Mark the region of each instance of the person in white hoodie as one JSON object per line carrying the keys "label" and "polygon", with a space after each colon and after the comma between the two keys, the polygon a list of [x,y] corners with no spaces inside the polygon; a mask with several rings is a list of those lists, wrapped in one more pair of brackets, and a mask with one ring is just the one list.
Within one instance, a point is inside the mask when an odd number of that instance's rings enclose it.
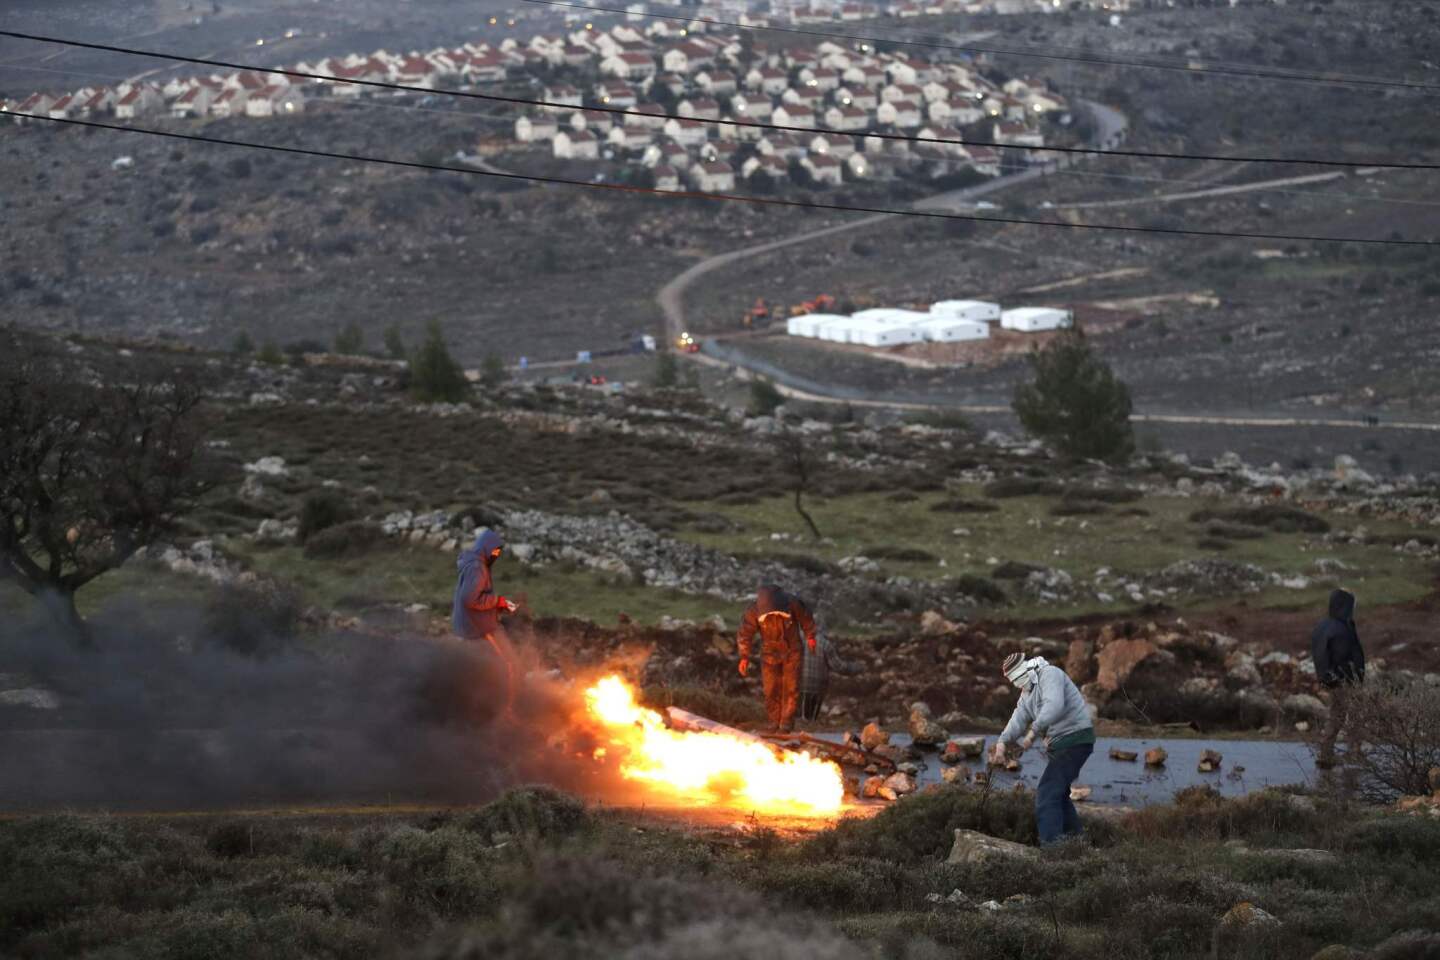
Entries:
{"label": "person in white hoodie", "polygon": [[1078,813],[1070,797],[1070,788],[1093,751],[1096,737],[1088,707],[1080,692],[1064,671],[1039,658],[1027,660],[1016,652],[1005,659],[1003,669],[1006,677],[1022,691],[1013,714],[991,751],[990,762],[997,764],[1005,762],[1008,747],[1017,746],[1017,756],[1030,747],[1037,736],[1045,740],[1048,762],[1036,790],[1037,825],[1041,847],[1081,834],[1083,829]]}

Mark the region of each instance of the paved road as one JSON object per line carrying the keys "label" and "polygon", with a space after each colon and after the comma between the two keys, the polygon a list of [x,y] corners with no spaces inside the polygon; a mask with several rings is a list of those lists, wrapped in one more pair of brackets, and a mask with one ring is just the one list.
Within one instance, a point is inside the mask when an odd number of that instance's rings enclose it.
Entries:
{"label": "paved road", "polygon": [[[1347,171],[1297,176],[1166,194],[1110,200],[1056,204],[1055,209],[1091,209],[1120,207],[1180,201],[1271,190],[1292,186],[1313,185],[1343,179],[1351,174]],[[1380,171],[1375,168],[1364,168],[1354,172],[1358,176],[1369,177]]]}
{"label": "paved road", "polygon": [[[817,240],[879,223],[890,218],[894,214],[871,214],[828,227],[715,255],[693,265],[666,284],[656,296],[665,318],[665,342],[672,343],[687,329],[683,300],[686,290],[703,276],[741,260],[771,252],[785,247]],[[914,203],[916,210],[950,212],[968,208],[983,197],[1038,178],[1048,172],[1072,166],[1083,155],[1065,154],[1055,160],[975,186],[946,192]],[[1122,141],[1128,130],[1128,118],[1121,112],[1102,104],[1080,101],[1093,113],[1097,129],[1091,145],[1099,149],[1111,147]]]}
{"label": "paved road", "polygon": [[[1132,423],[1146,423],[1266,428],[1329,427],[1373,430],[1380,429],[1440,433],[1440,423],[1417,421],[1381,421],[1372,425],[1361,419],[1278,417],[1242,417],[1201,414],[1136,413],[1131,416]],[[865,408],[878,408],[909,411],[946,411],[970,415],[1011,413],[1011,406],[992,404],[963,404],[840,398],[795,388],[777,381],[773,384],[779,392],[788,398],[810,402]],[[698,354],[694,358],[721,368],[732,366],[718,359]]]}

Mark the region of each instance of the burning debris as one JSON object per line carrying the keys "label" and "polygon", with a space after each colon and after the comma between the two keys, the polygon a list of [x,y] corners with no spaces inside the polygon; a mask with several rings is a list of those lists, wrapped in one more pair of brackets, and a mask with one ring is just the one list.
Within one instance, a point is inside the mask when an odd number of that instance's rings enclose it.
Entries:
{"label": "burning debris", "polygon": [[727,805],[761,813],[824,817],[836,815],[843,805],[844,781],[838,765],[807,753],[780,749],[759,738],[677,710],[673,713],[691,729],[669,727],[659,713],[637,704],[634,690],[618,676],[610,674],[587,689],[584,696],[588,720],[599,726],[598,737],[605,742],[593,754],[597,761],[617,763],[622,778],[641,782],[676,800],[715,805]]}

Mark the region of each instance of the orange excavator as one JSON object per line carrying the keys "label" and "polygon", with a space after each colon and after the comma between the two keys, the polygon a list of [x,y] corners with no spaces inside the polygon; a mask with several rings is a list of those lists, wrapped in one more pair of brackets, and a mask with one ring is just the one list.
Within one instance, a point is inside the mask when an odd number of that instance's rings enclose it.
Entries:
{"label": "orange excavator", "polygon": [[813,298],[792,306],[790,310],[790,316],[796,316],[824,312],[833,308],[837,299],[834,296],[827,294],[821,294]]}
{"label": "orange excavator", "polygon": [[751,329],[769,319],[770,309],[763,297],[756,299],[752,307],[741,316],[741,326],[746,329]]}

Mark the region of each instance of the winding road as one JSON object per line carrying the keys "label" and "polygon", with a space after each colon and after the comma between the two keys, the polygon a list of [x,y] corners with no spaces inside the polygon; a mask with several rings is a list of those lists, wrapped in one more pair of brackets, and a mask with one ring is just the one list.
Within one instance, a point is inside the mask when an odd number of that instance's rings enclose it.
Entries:
{"label": "winding road", "polygon": [[[876,224],[891,218],[896,214],[872,214],[831,226],[714,255],[691,266],[662,287],[656,297],[665,318],[665,341],[673,344],[686,329],[683,299],[686,290],[703,276],[736,262],[790,246],[813,241]],[[912,208],[922,211],[953,212],[970,206],[979,199],[1073,165],[1082,154],[1066,154],[1052,161],[978,185],[942,193],[915,203]],[[1121,142],[1128,131],[1128,118],[1116,109],[1089,101],[1080,101],[1095,119],[1096,131],[1090,145],[1098,149],[1110,148]]]}
{"label": "winding road", "polygon": [[[793,245],[815,241],[885,221],[896,214],[872,214],[835,225],[710,256],[688,268],[662,287],[655,297],[664,315],[666,342],[673,343],[686,329],[683,295],[697,280],[731,264]],[[1228,416],[1208,413],[1184,414],[1140,413],[1132,415],[1132,422],[1145,423],[1267,428],[1327,427],[1440,432],[1440,423],[1416,421],[1367,422],[1363,419]],[[1074,165],[1083,154],[1066,154],[1055,160],[969,188],[946,192],[914,203],[914,209],[945,212],[967,209],[978,199]],[[1328,182],[1346,175],[1327,173],[1216,187],[1140,198],[1063,205],[1064,209],[1122,206],[1193,199]],[[775,386],[783,396],[811,402],[913,411],[942,410],[970,414],[1008,414],[1011,408],[1003,405],[969,405],[839,397],[797,387],[775,380]],[[1093,116],[1097,130],[1090,144],[1097,149],[1107,149],[1122,142],[1129,130],[1128,118],[1116,109],[1090,101],[1080,101]],[[681,355],[703,364],[723,368],[738,368],[735,362],[700,353]],[[1370,176],[1375,170],[1358,170],[1359,176]]]}

